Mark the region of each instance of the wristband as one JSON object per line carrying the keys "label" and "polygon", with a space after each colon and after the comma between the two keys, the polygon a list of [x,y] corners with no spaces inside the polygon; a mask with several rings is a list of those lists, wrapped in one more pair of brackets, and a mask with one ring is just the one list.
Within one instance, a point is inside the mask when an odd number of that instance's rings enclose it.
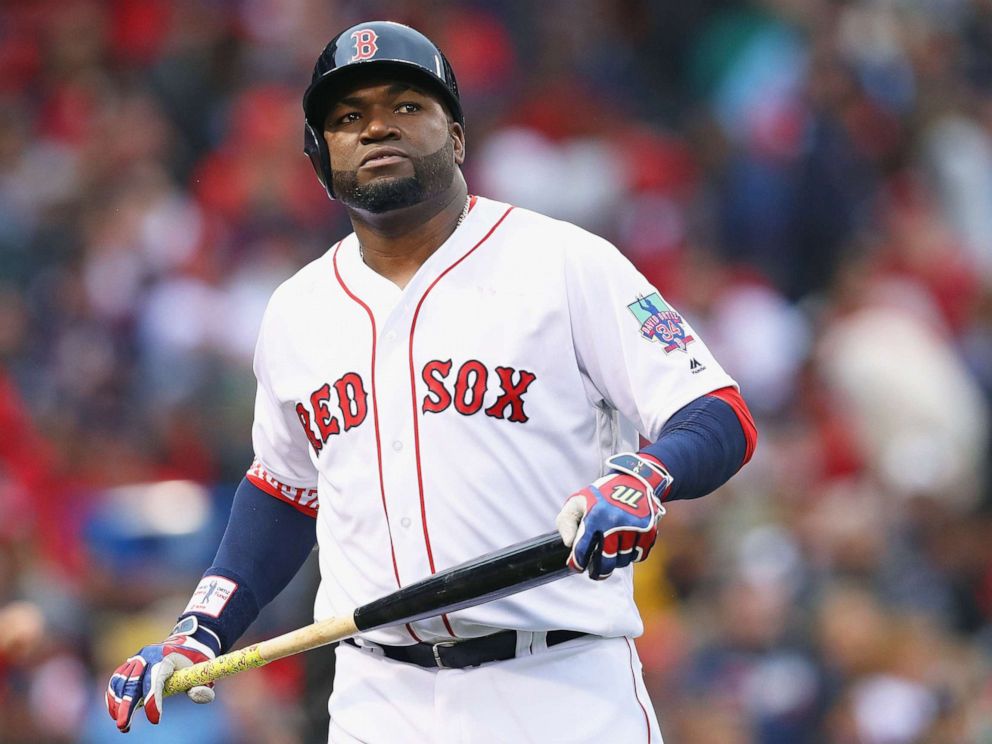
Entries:
{"label": "wristband", "polygon": [[251,588],[233,572],[214,566],[205,573],[186,608],[180,617],[180,621],[192,616],[196,618],[200,629],[206,629],[218,636],[222,653],[228,651],[255,619],[260,611],[259,605]]}

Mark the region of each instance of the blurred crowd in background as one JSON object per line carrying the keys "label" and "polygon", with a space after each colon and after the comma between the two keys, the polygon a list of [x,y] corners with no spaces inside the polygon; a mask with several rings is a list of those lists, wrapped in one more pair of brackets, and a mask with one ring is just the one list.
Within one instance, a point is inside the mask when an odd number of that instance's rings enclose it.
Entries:
{"label": "blurred crowd in background", "polygon": [[[102,691],[111,670],[138,647],[164,637],[212,555],[234,487],[251,461],[252,351],[262,309],[275,286],[350,231],[343,209],[327,201],[302,151],[302,97],[316,57],[335,31],[374,16],[411,23],[439,43],[456,68],[466,112],[469,190],[572,221],[613,240],[689,319],[740,385],[758,421],[760,441],[753,463],[716,495],[671,506],[653,559],[637,570],[637,591],[647,630],[637,645],[669,744],[992,742],[992,482],[988,473],[992,384],[992,0],[367,0],[8,0],[0,5],[0,743],[121,741],[103,708]],[[137,718],[131,737],[141,741],[307,743],[325,740],[326,659],[313,654],[223,682],[211,707],[170,700],[158,731]],[[246,641],[309,622],[314,573],[309,567],[251,630]]]}

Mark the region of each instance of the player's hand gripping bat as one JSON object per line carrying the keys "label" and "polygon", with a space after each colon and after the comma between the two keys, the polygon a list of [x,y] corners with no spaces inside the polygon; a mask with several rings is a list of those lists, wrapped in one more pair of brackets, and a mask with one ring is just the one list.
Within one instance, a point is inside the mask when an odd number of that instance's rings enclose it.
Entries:
{"label": "player's hand gripping bat", "polygon": [[333,617],[175,672],[167,680],[163,693],[167,696],[289,656],[353,636],[359,632],[406,623],[462,609],[516,593],[560,578],[573,572],[566,565],[570,549],[564,545],[558,532],[552,532],[505,548],[453,567],[357,608],[350,616]]}

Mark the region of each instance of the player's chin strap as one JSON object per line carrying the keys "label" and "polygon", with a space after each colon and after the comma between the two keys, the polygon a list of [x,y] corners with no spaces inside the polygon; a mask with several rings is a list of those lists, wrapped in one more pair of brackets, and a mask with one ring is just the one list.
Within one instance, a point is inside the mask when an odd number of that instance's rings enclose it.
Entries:
{"label": "player's chin strap", "polygon": [[605,464],[611,469],[635,477],[644,484],[646,492],[652,493],[659,503],[663,500],[674,480],[662,464],[654,458],[648,455],[628,452],[614,455],[607,459]]}

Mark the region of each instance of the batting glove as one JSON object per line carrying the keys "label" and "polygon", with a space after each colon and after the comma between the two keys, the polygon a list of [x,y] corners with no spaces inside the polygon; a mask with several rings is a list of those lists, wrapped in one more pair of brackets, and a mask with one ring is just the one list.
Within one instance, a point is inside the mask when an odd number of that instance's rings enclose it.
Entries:
{"label": "batting glove", "polygon": [[555,522],[565,544],[571,548],[568,565],[579,572],[588,570],[590,578],[600,580],[609,577],[615,569],[646,559],[656,539],[658,522],[666,511],[659,500],[672,484],[672,477],[657,460],[644,454],[623,453],[609,458],[605,463],[614,471],[569,497]]}
{"label": "batting glove", "polygon": [[[180,619],[169,637],[162,643],[146,646],[116,669],[110,680],[106,694],[107,709],[120,731],[125,733],[129,730],[134,711],[143,705],[147,719],[153,724],[158,724],[162,714],[163,690],[166,680],[176,670],[215,658],[222,647],[219,638],[211,630],[200,626],[195,615]],[[216,695],[210,686],[196,686],[186,693],[196,703],[210,703]]]}

